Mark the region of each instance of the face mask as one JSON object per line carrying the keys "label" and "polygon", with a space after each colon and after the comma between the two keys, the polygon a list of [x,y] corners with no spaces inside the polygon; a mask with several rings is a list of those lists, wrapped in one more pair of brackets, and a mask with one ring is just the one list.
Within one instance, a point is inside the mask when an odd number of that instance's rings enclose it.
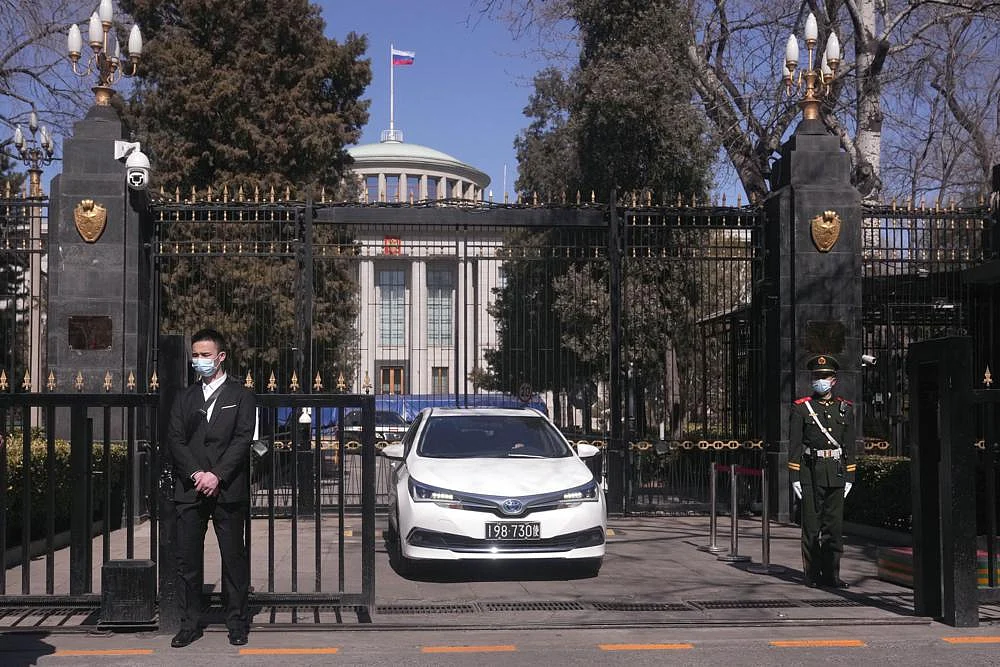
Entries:
{"label": "face mask", "polygon": [[832,390],[833,384],[833,379],[823,378],[821,379],[817,379],[812,382],[813,391],[817,394],[824,395]]}
{"label": "face mask", "polygon": [[210,377],[215,373],[216,368],[214,359],[202,358],[195,358],[191,360],[192,368],[199,374],[204,377]]}

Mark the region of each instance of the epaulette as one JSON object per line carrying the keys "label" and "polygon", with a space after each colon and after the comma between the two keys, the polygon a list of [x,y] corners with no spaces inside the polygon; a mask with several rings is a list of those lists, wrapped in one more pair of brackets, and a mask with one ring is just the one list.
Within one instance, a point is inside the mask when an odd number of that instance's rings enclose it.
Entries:
{"label": "epaulette", "polygon": [[794,401],[794,404],[798,405],[812,400],[812,396],[804,396]]}
{"label": "epaulette", "polygon": [[848,405],[853,405],[853,402],[845,398],[839,396],[835,399],[841,402],[845,403]]}

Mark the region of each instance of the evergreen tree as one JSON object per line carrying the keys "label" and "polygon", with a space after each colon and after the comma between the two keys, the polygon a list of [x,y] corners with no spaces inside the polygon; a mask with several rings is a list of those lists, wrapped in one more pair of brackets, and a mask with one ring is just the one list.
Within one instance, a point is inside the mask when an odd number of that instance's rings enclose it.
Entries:
{"label": "evergreen tree", "polygon": [[[123,0],[122,7],[135,18],[147,40],[128,114],[152,162],[153,186],[164,186],[167,192],[229,188],[231,198],[242,186],[247,196],[290,188],[298,196],[336,193],[350,159],[344,147],[357,141],[367,118],[368,102],[360,99],[371,78],[366,39],[351,33],[342,44],[326,37],[319,8],[304,0]],[[161,223],[162,241],[198,240],[197,247],[217,249],[200,256],[165,258],[161,263],[161,330],[189,332],[206,325],[217,326],[231,340],[240,369],[253,370],[259,382],[273,370],[284,389],[294,369],[303,387],[312,381],[300,363],[304,344],[312,342],[314,367],[327,378],[350,370],[357,346],[354,322],[357,307],[356,288],[347,255],[316,264],[310,342],[306,340],[301,308],[302,268],[295,256],[301,246],[301,221],[275,213],[257,215],[247,211],[234,219],[260,222]],[[315,224],[312,239],[313,247],[349,247],[351,242],[342,232]],[[232,249],[240,246],[257,248],[258,257],[234,257]]]}
{"label": "evergreen tree", "polygon": [[320,9],[306,0],[122,0],[122,8],[133,16],[147,37],[142,64],[130,108],[145,149],[155,164],[154,181],[172,191],[174,186],[203,188],[225,184],[297,189],[314,183],[330,189],[337,186],[349,160],[344,147],[356,142],[367,119],[368,102],[360,99],[371,78],[370,62],[362,57],[367,47],[366,38],[350,33],[343,45],[325,36]]}

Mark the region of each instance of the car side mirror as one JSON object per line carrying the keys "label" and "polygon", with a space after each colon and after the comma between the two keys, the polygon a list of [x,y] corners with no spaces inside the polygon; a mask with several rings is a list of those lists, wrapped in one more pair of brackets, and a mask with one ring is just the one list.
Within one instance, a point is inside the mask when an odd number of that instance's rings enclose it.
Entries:
{"label": "car side mirror", "polygon": [[379,454],[391,460],[403,460],[404,456],[404,446],[400,443],[388,444],[379,451]]}
{"label": "car side mirror", "polygon": [[578,443],[576,446],[578,456],[582,459],[590,458],[595,456],[601,451],[597,447],[588,443]]}

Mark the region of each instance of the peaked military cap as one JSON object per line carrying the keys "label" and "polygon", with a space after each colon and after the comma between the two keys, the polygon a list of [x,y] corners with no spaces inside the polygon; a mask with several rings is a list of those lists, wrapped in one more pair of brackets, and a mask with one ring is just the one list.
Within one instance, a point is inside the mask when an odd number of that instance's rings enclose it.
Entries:
{"label": "peaked military cap", "polygon": [[839,369],[839,364],[835,358],[829,355],[817,355],[807,360],[807,370],[814,372],[827,372],[836,373]]}

